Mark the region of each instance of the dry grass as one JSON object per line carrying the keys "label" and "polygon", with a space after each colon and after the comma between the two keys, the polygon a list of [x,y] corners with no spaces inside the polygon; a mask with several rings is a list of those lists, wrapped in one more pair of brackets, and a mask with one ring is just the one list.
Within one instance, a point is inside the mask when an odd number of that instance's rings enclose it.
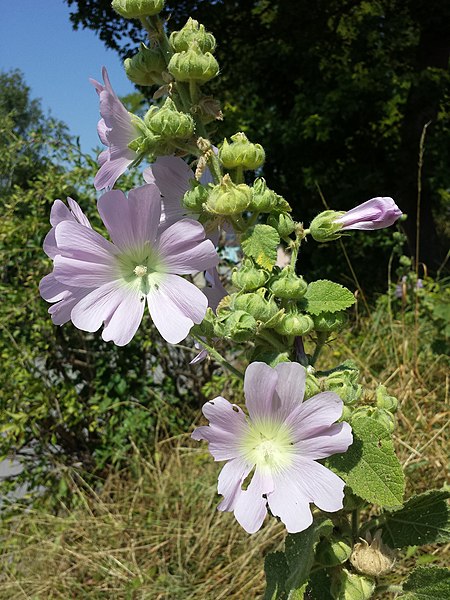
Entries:
{"label": "dry grass", "polygon": [[[77,509],[53,515],[38,511],[29,511],[4,524],[0,536],[3,541],[0,575],[0,600],[106,599],[111,600],[249,600],[261,598],[264,587],[263,556],[283,543],[284,531],[272,518],[261,531],[250,538],[235,522],[232,515],[216,512],[216,478],[220,466],[212,462],[204,447],[194,446],[186,437],[159,442],[150,459],[136,451],[131,472],[112,475],[98,494],[88,487],[79,475],[72,473],[72,493],[79,498]],[[398,423],[394,439],[408,478],[407,495],[443,486],[446,473],[449,405],[448,365],[443,356],[434,355],[418,342],[423,339],[420,327],[406,327],[404,319],[396,320],[379,310],[346,340],[340,340],[324,355],[324,365],[331,365],[350,357],[359,365],[364,385],[369,390],[365,400],[370,403],[377,383],[384,383],[399,400]],[[398,562],[397,574],[404,575],[415,562],[443,564],[446,548],[431,548],[411,553]]]}

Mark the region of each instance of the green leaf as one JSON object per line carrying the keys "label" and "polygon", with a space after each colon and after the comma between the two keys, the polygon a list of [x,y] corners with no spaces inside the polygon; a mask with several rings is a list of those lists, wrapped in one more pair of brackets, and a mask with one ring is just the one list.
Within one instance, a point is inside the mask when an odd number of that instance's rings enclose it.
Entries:
{"label": "green leaf", "polygon": [[242,248],[245,255],[254,259],[259,266],[271,271],[277,259],[277,248],[280,242],[280,238],[278,232],[272,227],[268,225],[260,224],[252,228],[244,237],[242,241]]}
{"label": "green leaf", "polygon": [[369,502],[386,507],[397,507],[402,505],[405,484],[403,470],[396,456],[390,435],[384,426],[369,417],[362,417],[352,420],[352,426],[354,440],[347,452],[330,457],[327,461],[327,465],[340,476],[341,476],[354,493]]}
{"label": "green leaf", "polygon": [[420,567],[413,571],[403,586],[403,591],[408,593],[401,596],[399,600],[444,600],[450,598],[450,570],[445,568],[437,567]]}
{"label": "green leaf", "polygon": [[309,313],[313,315],[318,315],[324,312],[335,313],[346,309],[355,303],[355,298],[351,291],[339,284],[326,280],[318,280],[309,284],[305,295],[302,300],[304,304],[304,309]]}
{"label": "green leaf", "polygon": [[382,525],[382,540],[393,548],[401,548],[407,546],[435,543],[450,543],[450,507],[447,501],[450,497],[450,491],[432,490],[410,498],[402,508],[387,515],[385,521]]}
{"label": "green leaf", "polygon": [[265,562],[266,588],[264,596],[264,600],[282,600],[286,599],[285,587],[285,583],[289,573],[285,555],[283,552],[276,552],[266,555]]}
{"label": "green leaf", "polygon": [[331,584],[331,580],[328,571],[325,569],[321,569],[311,574],[308,585],[309,598],[312,600],[334,600],[330,590]]}

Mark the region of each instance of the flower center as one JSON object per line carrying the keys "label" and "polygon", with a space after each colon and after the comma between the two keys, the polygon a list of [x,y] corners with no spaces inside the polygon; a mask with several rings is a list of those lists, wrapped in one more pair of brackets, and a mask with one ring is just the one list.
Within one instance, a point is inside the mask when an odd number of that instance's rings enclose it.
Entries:
{"label": "flower center", "polygon": [[157,286],[162,280],[166,271],[162,262],[156,251],[146,245],[126,252],[117,256],[118,276],[127,287],[138,288],[143,295],[147,295],[153,287]]}
{"label": "flower center", "polygon": [[147,274],[147,266],[143,265],[137,265],[134,269],[134,271],[133,271],[137,277],[142,277]]}
{"label": "flower center", "polygon": [[283,423],[266,422],[251,423],[249,429],[241,443],[242,452],[245,458],[261,469],[266,469],[272,472],[288,467],[291,464],[294,453],[292,431]]}

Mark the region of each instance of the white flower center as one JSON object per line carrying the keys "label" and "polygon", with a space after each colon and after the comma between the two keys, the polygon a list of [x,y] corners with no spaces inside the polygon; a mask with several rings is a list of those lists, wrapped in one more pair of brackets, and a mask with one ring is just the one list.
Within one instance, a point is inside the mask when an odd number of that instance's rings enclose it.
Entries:
{"label": "white flower center", "polygon": [[133,273],[134,272],[136,276],[141,277],[142,277],[147,274],[147,266],[143,265],[137,265],[134,269]]}
{"label": "white flower center", "polygon": [[117,257],[118,274],[123,283],[127,286],[138,290],[145,296],[149,293],[152,288],[157,288],[159,284],[163,281],[166,269],[160,257],[156,251],[148,245],[144,244],[143,246],[121,253]]}
{"label": "white flower center", "polygon": [[241,446],[243,456],[261,469],[266,469],[272,472],[286,468],[292,463],[292,459],[295,453],[292,432],[284,423],[280,423],[265,421],[255,423],[251,423],[249,430],[242,441]]}

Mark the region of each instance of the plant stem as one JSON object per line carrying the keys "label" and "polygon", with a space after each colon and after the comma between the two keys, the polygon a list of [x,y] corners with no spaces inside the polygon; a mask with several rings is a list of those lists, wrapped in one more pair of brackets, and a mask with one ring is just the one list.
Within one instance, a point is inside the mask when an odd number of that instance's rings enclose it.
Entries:
{"label": "plant stem", "polygon": [[216,351],[213,347],[209,345],[201,338],[191,333],[191,336],[207,351],[209,355],[213,357],[216,361],[224,366],[238,377],[241,379],[244,379],[244,375],[224,358],[222,357],[220,353]]}
{"label": "plant stem", "polygon": [[316,346],[312,357],[310,363],[311,366],[314,366],[324,345],[325,345],[328,335],[326,332],[318,332]]}
{"label": "plant stem", "polygon": [[260,330],[257,335],[257,336],[261,338],[270,344],[274,348],[278,351],[285,352],[286,350],[284,343],[268,330]]}
{"label": "plant stem", "polygon": [[359,509],[357,508],[352,511],[351,517],[352,535],[355,542],[358,539],[359,535]]}

